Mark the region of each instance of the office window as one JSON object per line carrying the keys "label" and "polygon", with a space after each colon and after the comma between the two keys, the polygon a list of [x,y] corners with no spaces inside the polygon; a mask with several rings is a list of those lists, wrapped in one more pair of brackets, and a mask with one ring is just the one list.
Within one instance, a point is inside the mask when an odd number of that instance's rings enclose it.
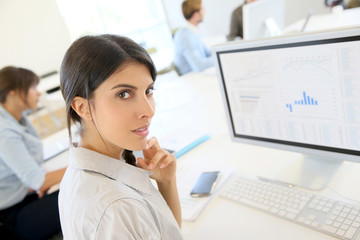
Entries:
{"label": "office window", "polygon": [[163,69],[169,66],[173,59],[173,46],[171,33],[167,21],[161,0],[134,0],[130,1],[118,0],[56,0],[61,13],[69,30],[72,41],[81,36],[89,34],[96,34],[109,33],[123,35],[129,37],[147,49],[155,63],[158,71]]}

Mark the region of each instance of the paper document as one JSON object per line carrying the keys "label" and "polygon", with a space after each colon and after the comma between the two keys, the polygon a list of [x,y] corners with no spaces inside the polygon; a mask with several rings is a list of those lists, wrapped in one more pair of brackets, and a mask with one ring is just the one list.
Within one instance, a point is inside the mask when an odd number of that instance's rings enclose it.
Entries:
{"label": "paper document", "polygon": [[[207,170],[199,169],[192,169],[191,166],[183,166],[178,170],[177,177],[177,182],[182,213],[182,219],[185,221],[195,221],[200,215],[207,205],[216,194],[230,176],[234,169],[205,169]],[[191,191],[198,178],[203,171],[220,171],[220,173],[215,188],[210,196],[202,197],[192,197],[190,194]]]}
{"label": "paper document", "polygon": [[203,132],[202,132],[190,129],[188,129],[184,127],[176,130],[170,133],[163,137],[159,138],[160,145],[165,149],[174,154],[176,158],[178,158],[195,147],[202,143],[210,138],[211,137]]}

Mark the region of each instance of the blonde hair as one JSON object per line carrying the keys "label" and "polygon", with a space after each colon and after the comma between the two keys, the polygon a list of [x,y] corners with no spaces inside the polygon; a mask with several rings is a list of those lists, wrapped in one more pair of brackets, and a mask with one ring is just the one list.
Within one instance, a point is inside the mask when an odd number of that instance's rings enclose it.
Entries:
{"label": "blonde hair", "polygon": [[188,20],[192,17],[194,13],[200,10],[202,2],[201,0],[185,0],[182,4],[182,11],[184,16],[186,20]]}

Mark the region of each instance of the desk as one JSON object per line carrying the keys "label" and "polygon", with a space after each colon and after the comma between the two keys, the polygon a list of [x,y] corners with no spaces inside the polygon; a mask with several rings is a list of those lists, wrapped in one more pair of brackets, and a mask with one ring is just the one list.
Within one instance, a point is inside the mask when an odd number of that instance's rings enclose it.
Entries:
{"label": "desk", "polygon": [[[152,126],[154,131],[166,131],[170,127],[187,124],[192,127],[205,128],[212,138],[178,159],[178,167],[190,163],[197,167],[205,167],[209,164],[234,168],[236,173],[247,176],[272,176],[283,167],[290,163],[296,163],[299,154],[254,146],[250,145],[231,142],[228,132],[218,81],[216,75],[209,73],[192,73],[176,79],[159,83],[156,87],[155,96],[157,103],[157,111]],[[197,239],[271,239],[292,239],[336,239],[318,232],[261,212],[216,196],[195,222],[183,222],[183,232],[186,240]],[[329,187],[349,198],[360,199],[360,190],[356,186],[356,182],[360,180],[360,164],[345,162],[330,183]],[[335,198],[340,197],[329,188],[319,193]],[[160,129],[155,129],[160,125]]]}
{"label": "desk", "polygon": [[29,115],[30,120],[39,134],[42,139],[66,127],[66,118],[65,103],[60,91],[60,90],[51,93],[47,93],[47,91],[60,86],[60,78],[59,74],[55,74],[42,79],[41,78],[38,88],[41,94],[39,105],[39,110],[34,112]]}
{"label": "desk", "polygon": [[[211,135],[210,139],[184,155],[177,160],[179,168],[189,163],[196,167],[201,168],[210,165],[222,167],[230,167],[235,169],[235,173],[247,176],[270,176],[275,173],[286,164],[296,162],[299,154],[231,142],[229,136],[217,78],[213,71],[207,71],[203,73],[190,73],[179,78],[161,79],[155,84],[156,113],[152,123],[151,130],[152,135],[161,135],[174,129],[185,125],[190,127],[204,129]],[[216,195],[207,207],[195,222],[183,222],[183,231],[185,240],[214,239],[287,239],[298,240],[311,239],[322,240],[335,238],[264,213],[242,205],[237,204]],[[330,184],[330,188],[350,198],[360,199],[360,190],[355,183],[360,182],[360,164],[345,162]],[[326,189],[320,193],[337,199],[338,195],[329,189]]]}

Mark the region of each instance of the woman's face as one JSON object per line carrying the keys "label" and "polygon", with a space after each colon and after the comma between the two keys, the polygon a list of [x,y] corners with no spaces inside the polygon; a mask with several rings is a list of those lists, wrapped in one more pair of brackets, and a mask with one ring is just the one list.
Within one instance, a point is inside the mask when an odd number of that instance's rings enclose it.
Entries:
{"label": "woman's face", "polygon": [[26,102],[27,108],[33,110],[37,108],[39,100],[39,98],[41,94],[38,90],[37,87],[38,85],[36,84],[34,84],[29,88],[27,97]]}
{"label": "woman's face", "polygon": [[118,70],[100,85],[95,91],[91,103],[92,116],[98,131],[108,147],[117,149],[140,150],[146,148],[146,139],[149,132],[149,126],[155,110],[155,105],[153,97],[153,87],[154,83],[149,70],[145,65],[137,63],[129,63]]}

